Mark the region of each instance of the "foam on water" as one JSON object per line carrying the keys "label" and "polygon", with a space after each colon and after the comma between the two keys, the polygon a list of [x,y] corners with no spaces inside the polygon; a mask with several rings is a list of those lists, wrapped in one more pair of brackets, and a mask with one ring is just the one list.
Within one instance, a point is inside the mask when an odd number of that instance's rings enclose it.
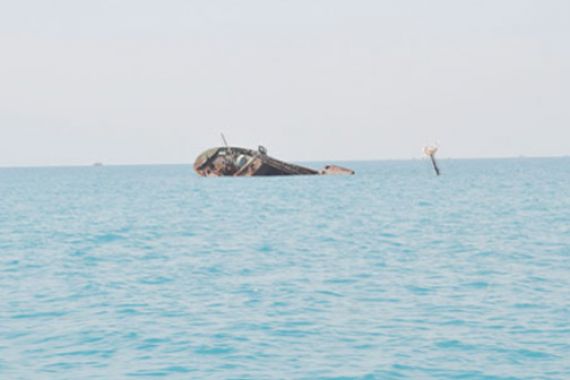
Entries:
{"label": "foam on water", "polygon": [[353,177],[226,178],[206,179],[196,177],[189,166],[56,168],[46,169],[0,169],[0,379],[246,378],[347,379],[570,379],[570,159],[519,159],[515,160],[441,161],[444,176],[435,178],[428,161],[349,163],[359,174]]}

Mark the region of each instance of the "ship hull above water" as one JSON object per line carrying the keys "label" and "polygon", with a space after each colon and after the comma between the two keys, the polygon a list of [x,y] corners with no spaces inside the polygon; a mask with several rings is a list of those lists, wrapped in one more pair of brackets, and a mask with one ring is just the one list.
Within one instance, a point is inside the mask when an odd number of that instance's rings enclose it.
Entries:
{"label": "ship hull above water", "polygon": [[355,174],[353,170],[344,168],[334,165],[328,165],[320,171],[298,165],[285,162],[271,157],[260,151],[236,147],[216,147],[208,150],[199,155],[195,161],[194,168],[198,175],[207,177],[232,176],[271,176],[294,175],[332,175],[336,174],[347,175],[351,175]]}

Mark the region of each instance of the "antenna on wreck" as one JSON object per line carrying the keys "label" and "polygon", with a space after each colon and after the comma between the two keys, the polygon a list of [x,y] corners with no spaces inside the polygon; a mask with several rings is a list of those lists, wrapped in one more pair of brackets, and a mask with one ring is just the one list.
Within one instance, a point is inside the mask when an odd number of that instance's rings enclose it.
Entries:
{"label": "antenna on wreck", "polygon": [[222,140],[226,148],[228,148],[229,147],[226,139],[223,133],[220,133]]}
{"label": "antenna on wreck", "polygon": [[439,148],[437,145],[428,145],[423,148],[423,151],[425,155],[429,156],[433,165],[434,170],[437,176],[441,175],[440,174],[440,170],[435,159],[435,155],[437,152]]}
{"label": "antenna on wreck", "polygon": [[223,133],[220,133],[222,139],[226,149],[227,149],[227,151],[231,156],[233,153],[233,152],[231,148],[229,146],[225,137]]}

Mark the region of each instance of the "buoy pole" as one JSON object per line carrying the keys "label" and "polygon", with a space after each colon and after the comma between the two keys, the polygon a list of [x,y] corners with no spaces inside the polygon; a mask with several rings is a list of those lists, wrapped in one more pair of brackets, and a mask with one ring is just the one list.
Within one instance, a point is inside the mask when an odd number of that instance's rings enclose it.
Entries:
{"label": "buoy pole", "polygon": [[436,161],[435,156],[438,150],[438,146],[427,146],[425,147],[424,148],[424,154],[425,154],[430,157],[434,170],[437,176],[440,176],[441,173]]}
{"label": "buoy pole", "polygon": [[437,176],[441,175],[440,174],[440,171],[434,156],[432,156],[434,155],[430,156],[433,166],[434,169]]}

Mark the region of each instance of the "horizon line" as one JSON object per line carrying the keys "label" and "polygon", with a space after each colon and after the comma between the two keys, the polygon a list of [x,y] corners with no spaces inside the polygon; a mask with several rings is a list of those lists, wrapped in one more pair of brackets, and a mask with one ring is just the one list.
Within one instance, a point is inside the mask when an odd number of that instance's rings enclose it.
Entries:
{"label": "horizon line", "polygon": [[[74,168],[97,167],[115,167],[148,166],[180,166],[184,165],[193,166],[193,162],[181,163],[182,162],[164,163],[108,163],[96,161],[92,163],[78,164],[47,164],[43,165],[27,164],[6,165],[0,164],[0,169],[51,168]],[[551,159],[570,158],[570,154],[565,155],[539,156],[529,156],[525,155],[511,156],[494,156],[472,157],[439,157],[438,160],[502,160],[525,159]],[[319,159],[315,160],[289,161],[293,163],[330,163],[339,162],[343,163],[356,162],[409,161],[414,161],[428,159],[425,155],[421,157],[403,158],[389,158],[334,160]]]}

